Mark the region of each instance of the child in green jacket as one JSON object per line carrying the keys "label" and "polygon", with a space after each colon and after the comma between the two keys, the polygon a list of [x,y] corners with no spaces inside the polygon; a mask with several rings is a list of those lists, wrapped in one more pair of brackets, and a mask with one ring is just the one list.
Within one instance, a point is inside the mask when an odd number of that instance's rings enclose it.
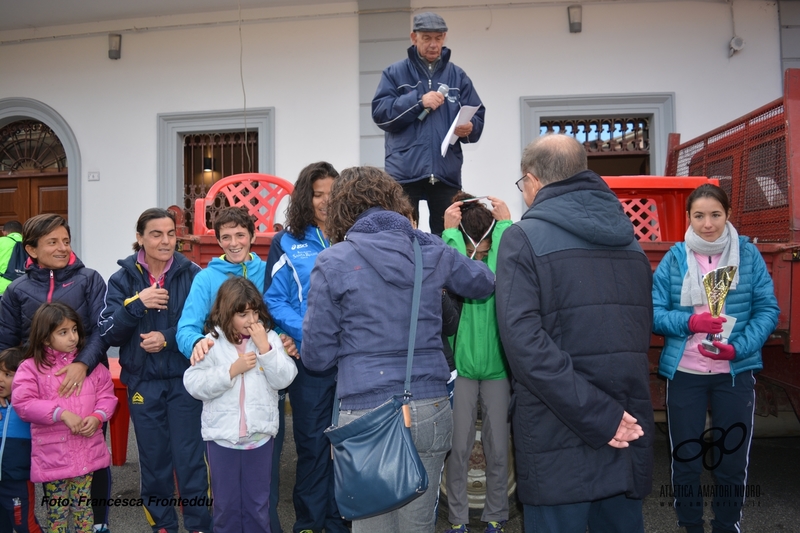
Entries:
{"label": "child in green jacket", "polygon": [[[502,347],[496,319],[494,294],[483,300],[464,299],[457,333],[452,342],[457,373],[453,400],[453,430],[452,447],[446,466],[446,485],[450,528],[447,533],[468,533],[469,511],[467,492],[469,461],[475,439],[478,399],[481,403],[481,439],[486,459],[486,498],[481,520],[487,523],[485,533],[502,532],[509,513],[507,488],[509,439],[508,409],[510,398],[510,385],[507,362]],[[497,252],[503,232],[512,224],[508,208],[502,200],[487,196],[492,206],[491,211],[479,200],[462,191],[454,197],[454,203],[445,211],[443,241],[476,261],[484,261],[494,273],[496,269]]]}

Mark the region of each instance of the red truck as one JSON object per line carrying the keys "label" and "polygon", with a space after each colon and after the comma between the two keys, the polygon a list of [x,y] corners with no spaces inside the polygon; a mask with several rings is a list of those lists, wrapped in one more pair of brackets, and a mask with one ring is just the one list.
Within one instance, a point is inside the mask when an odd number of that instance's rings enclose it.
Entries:
{"label": "red truck", "polygon": [[[780,311],[778,327],[762,349],[764,368],[759,374],[756,389],[756,435],[797,434],[800,414],[800,287],[794,290],[793,281],[800,283],[800,69],[788,69],[785,74],[783,96],[731,122],[686,142],[680,143],[680,136],[674,133],[670,136],[666,174],[673,176],[706,176],[717,180],[730,197],[732,208],[731,220],[739,233],[751,238],[761,252],[773,280]],[[663,409],[663,387],[653,387],[653,404],[656,409]],[[641,243],[652,260],[661,248],[655,243]],[[657,363],[657,350],[651,349],[651,363]],[[686,224],[685,214],[680,212],[681,221]],[[662,339],[655,338],[654,345]]]}

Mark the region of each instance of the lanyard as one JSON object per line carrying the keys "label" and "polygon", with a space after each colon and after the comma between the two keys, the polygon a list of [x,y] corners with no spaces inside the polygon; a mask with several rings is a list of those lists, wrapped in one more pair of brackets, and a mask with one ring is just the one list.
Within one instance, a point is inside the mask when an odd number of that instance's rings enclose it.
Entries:
{"label": "lanyard", "polygon": [[493,220],[489,227],[480,239],[476,242],[474,241],[464,228],[460,222],[459,224],[463,233],[467,238],[473,246],[473,251],[471,255],[470,254],[470,259],[474,259],[475,254],[477,253],[477,249],[481,242],[487,237],[494,227],[495,221]]}
{"label": "lanyard", "polygon": [[317,227],[316,229],[316,233],[319,241],[323,248],[323,249],[329,247],[330,245],[328,240],[324,238],[319,228]]}

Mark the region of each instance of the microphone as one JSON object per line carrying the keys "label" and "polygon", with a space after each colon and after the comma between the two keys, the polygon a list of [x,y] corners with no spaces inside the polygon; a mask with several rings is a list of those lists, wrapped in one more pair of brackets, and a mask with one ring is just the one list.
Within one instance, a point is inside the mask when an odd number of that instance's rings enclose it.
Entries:
{"label": "microphone", "polygon": [[[449,92],[449,87],[443,84],[439,86],[438,91],[440,93],[445,97],[447,97]],[[431,108],[426,107],[420,114],[417,120],[424,121],[427,116],[430,112]]]}

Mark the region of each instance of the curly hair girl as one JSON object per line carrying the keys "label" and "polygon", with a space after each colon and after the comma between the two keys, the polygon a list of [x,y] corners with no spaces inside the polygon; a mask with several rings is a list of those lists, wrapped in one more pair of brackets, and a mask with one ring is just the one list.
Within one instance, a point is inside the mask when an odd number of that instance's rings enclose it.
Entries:
{"label": "curly hair girl", "polygon": [[299,239],[303,238],[309,225],[319,225],[318,217],[315,211],[314,202],[315,194],[314,183],[320,180],[328,178],[335,179],[340,175],[331,164],[326,162],[319,162],[310,164],[302,169],[296,182],[286,214],[287,231]]}

